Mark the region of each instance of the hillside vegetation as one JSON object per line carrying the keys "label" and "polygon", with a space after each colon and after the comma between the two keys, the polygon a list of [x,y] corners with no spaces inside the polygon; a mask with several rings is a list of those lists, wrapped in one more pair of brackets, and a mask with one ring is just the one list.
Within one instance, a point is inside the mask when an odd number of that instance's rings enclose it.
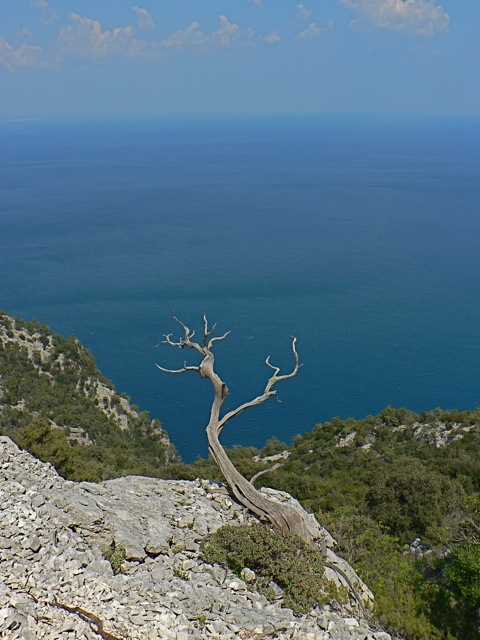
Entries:
{"label": "hillside vegetation", "polygon": [[[396,410],[388,407],[377,416],[360,420],[335,418],[298,437],[290,447],[274,438],[262,449],[236,447],[228,453],[238,469],[249,477],[280,462],[280,467],[261,476],[259,484],[289,492],[311,511],[338,541],[336,551],[352,564],[375,594],[375,613],[385,628],[410,639],[474,640],[480,636],[480,410],[464,412],[435,410],[417,415],[405,409]],[[199,459],[191,465],[173,465],[169,471],[174,477],[193,478],[198,476],[222,480],[212,460]]]}
{"label": "hillside vegetation", "polygon": [[[436,410],[418,414],[388,407],[377,416],[359,420],[335,418],[296,438],[290,447],[273,437],[261,451],[251,447],[237,447],[227,452],[237,468],[249,479],[262,470],[267,470],[254,484],[287,491],[301,502],[337,540],[336,552],[352,564],[375,595],[375,616],[386,629],[409,640],[477,640],[480,636],[480,409],[465,412]],[[95,481],[127,474],[140,474],[166,478],[223,480],[214,460],[199,459],[191,465],[181,464],[159,422],[132,407],[97,370],[93,356],[74,337],[61,338],[36,321],[25,322],[0,312],[0,434],[6,435],[44,461],[50,461],[66,479]]]}
{"label": "hillside vegetation", "polygon": [[26,322],[0,311],[0,435],[6,435],[40,459],[51,462],[62,476],[69,479],[97,481],[128,474],[161,475],[166,466],[177,459],[174,448],[157,420],[152,421],[147,412],[139,412],[129,404],[128,397],[117,393],[112,383],[103,376],[97,368],[92,354],[73,336],[65,338],[51,332],[46,326],[36,321]]}

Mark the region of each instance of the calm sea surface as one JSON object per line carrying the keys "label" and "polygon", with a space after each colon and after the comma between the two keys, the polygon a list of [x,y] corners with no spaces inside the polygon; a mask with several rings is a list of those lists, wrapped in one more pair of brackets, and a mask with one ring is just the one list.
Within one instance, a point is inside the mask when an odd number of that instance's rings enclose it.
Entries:
{"label": "calm sea surface", "polygon": [[262,445],[273,434],[286,441],[335,415],[361,417],[378,412],[388,404],[420,411],[437,407],[467,409],[480,405],[480,121],[470,120],[397,120],[331,118],[315,119],[267,119],[208,122],[100,121],[0,122],[0,309],[29,319],[35,317],[63,335],[75,334],[92,350],[102,371],[138,405],[160,419],[185,461],[206,454],[205,430],[211,397],[209,383],[195,375],[169,376],[156,370],[154,363],[176,368],[193,354],[155,346],[166,332],[179,335],[171,313],[201,331],[203,313],[231,336],[217,346],[217,369],[230,387],[229,408],[260,393],[270,372],[263,362],[267,355],[287,370],[292,364],[290,336],[295,334],[303,366],[297,378],[278,387],[280,400],[246,412],[224,429],[224,444]]}

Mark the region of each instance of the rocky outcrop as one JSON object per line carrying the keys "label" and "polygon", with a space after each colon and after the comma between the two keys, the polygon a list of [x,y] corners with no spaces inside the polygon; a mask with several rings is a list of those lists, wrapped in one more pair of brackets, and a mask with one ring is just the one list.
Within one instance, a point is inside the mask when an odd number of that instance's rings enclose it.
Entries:
{"label": "rocky outcrop", "polygon": [[[96,376],[82,377],[81,357],[88,353],[87,358],[91,356],[78,339],[72,337],[68,339],[74,348],[69,355],[61,352],[56,349],[59,336],[51,333],[48,327],[35,321],[29,323],[0,311],[0,348],[13,346],[23,351],[40,376],[48,377],[55,385],[55,379],[50,370],[57,368],[61,373],[68,369],[78,370],[78,379],[75,391],[83,396],[92,398],[97,407],[121,429],[128,429],[139,415],[131,406],[128,400],[117,393],[112,384],[107,379],[100,379]],[[165,444],[169,444],[167,433],[161,431],[165,440]],[[75,439],[80,440],[78,433]],[[85,441],[89,443],[87,436]]]}
{"label": "rocky outcrop", "polygon": [[29,359],[39,372],[45,375],[49,375],[48,372],[42,370],[41,364],[49,361],[52,357],[54,353],[54,349],[53,336],[39,331],[35,329],[29,330],[14,318],[2,312],[0,326],[0,342],[3,346],[11,344],[24,349],[28,355]]}
{"label": "rocky outcrop", "polygon": [[[0,432],[18,441],[18,432],[36,420],[43,420],[50,429],[61,431],[64,438],[79,449],[78,444],[86,448],[92,445],[113,449],[120,447],[121,451],[117,457],[124,457],[125,469],[144,468],[145,463],[155,467],[166,466],[178,459],[175,449],[158,420],[152,420],[146,412],[139,412],[136,407],[131,405],[127,396],[119,394],[112,383],[104,377],[98,369],[93,355],[73,336],[66,338],[51,332],[49,328],[35,320],[28,322],[0,311]],[[99,478],[112,477],[113,473],[104,468]],[[154,441],[154,457],[146,448],[144,441],[151,445]]]}
{"label": "rocky outcrop", "polygon": [[463,439],[469,433],[476,433],[478,436],[479,430],[478,425],[464,425],[459,423],[455,423],[448,425],[440,420],[433,423],[414,423],[413,428],[413,436],[417,439],[433,445],[437,448],[447,446],[453,442]]}
{"label": "rocky outcrop", "polygon": [[[467,434],[471,434],[477,437],[480,435],[480,429],[478,424],[465,425],[460,423],[454,423],[449,424],[437,419],[430,419],[430,421],[424,422],[414,422],[411,424],[402,424],[397,426],[391,427],[391,435],[397,438],[400,433],[404,440],[415,440],[427,443],[437,448],[444,447],[458,440],[462,440]],[[356,430],[344,436],[337,436],[335,446],[338,448],[351,447],[353,448],[358,446],[357,438],[358,434]],[[361,449],[370,449],[377,439],[376,426],[373,426],[366,436],[362,439],[368,441],[360,446]]]}
{"label": "rocky outcrop", "polygon": [[[19,449],[5,436],[0,441],[0,638],[32,640],[42,638],[59,640],[79,638],[116,640],[274,638],[358,640],[388,640],[390,635],[372,629],[358,611],[334,605],[317,608],[304,617],[294,617],[292,611],[281,607],[281,592],[278,601],[271,603],[262,595],[248,589],[249,574],[242,580],[226,569],[204,563],[200,553],[200,542],[224,523],[241,524],[251,519],[244,509],[231,500],[223,488],[205,481],[168,481],[139,477],[125,477],[97,484],[68,482],[59,477],[51,465],[42,463]],[[112,551],[124,548],[123,573],[114,574],[111,565],[105,558],[105,549]],[[289,495],[269,490],[271,499],[289,500]],[[335,559],[330,548],[329,559]]]}

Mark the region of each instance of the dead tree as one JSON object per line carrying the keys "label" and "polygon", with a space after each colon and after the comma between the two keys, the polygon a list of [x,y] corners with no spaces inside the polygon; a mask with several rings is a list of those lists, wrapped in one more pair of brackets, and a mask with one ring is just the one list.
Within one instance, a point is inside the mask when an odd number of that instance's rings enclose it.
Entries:
{"label": "dead tree", "polygon": [[273,371],[262,394],[221,416],[221,407],[228,394],[227,386],[215,371],[215,361],[212,349],[215,342],[224,340],[230,332],[214,337],[215,323],[210,329],[205,315],[203,338],[201,342],[192,341],[196,332],[190,330],[184,323],[174,316],[175,321],[183,328],[183,335],[178,341],[174,341],[171,334],[166,335],[163,343],[180,349],[189,348],[198,352],[203,357],[199,365],[188,365],[185,360],[182,369],[170,370],[156,365],[161,371],[176,374],[192,371],[199,373],[201,377],[209,379],[213,387],[214,395],[209,421],[206,430],[210,453],[218,465],[236,499],[244,506],[261,519],[267,520],[272,526],[281,530],[295,533],[311,546],[315,546],[313,538],[300,514],[288,505],[275,502],[267,498],[254,487],[236,468],[228,457],[219,440],[219,435],[227,422],[249,408],[263,403],[276,395],[275,385],[279,382],[295,377],[300,367],[295,338],[291,341],[295,364],[291,373],[281,375],[279,367],[273,366],[270,362],[270,355],[265,362]]}

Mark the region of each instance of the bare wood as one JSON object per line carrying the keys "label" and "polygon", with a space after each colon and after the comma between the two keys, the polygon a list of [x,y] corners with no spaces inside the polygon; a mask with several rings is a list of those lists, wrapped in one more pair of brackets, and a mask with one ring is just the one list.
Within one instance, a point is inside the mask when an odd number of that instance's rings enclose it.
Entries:
{"label": "bare wood", "polygon": [[177,341],[172,340],[172,334],[166,335],[163,344],[178,348],[191,348],[201,354],[203,359],[198,366],[187,366],[185,361],[183,368],[176,370],[169,370],[157,365],[160,370],[175,374],[190,371],[197,371],[201,377],[208,378],[213,385],[214,397],[206,430],[210,454],[217,463],[233,494],[240,503],[260,518],[266,520],[274,527],[284,531],[295,533],[310,545],[314,547],[314,540],[301,515],[290,506],[272,501],[258,491],[235,467],[228,457],[219,440],[219,435],[227,422],[249,408],[266,402],[269,398],[278,396],[274,387],[278,382],[295,377],[300,367],[298,354],[296,348],[296,338],[292,337],[292,349],[294,357],[294,367],[290,373],[280,375],[280,368],[271,364],[269,355],[265,363],[273,370],[262,394],[220,417],[221,407],[228,394],[228,387],[214,370],[215,360],[212,348],[216,341],[224,340],[228,336],[229,332],[217,337],[212,337],[216,324],[210,328],[204,315],[204,335],[201,343],[193,341],[195,333],[174,316],[175,321],[183,328],[183,336]]}
{"label": "bare wood", "polygon": [[259,471],[250,478],[250,483],[253,485],[258,478],[267,473],[272,472],[283,466],[283,463],[276,463],[276,464],[269,468]]}
{"label": "bare wood", "polygon": [[[78,606],[70,606],[59,602],[55,596],[53,601],[44,601],[43,603],[49,606],[61,609],[75,615],[87,623],[94,633],[99,636],[104,640],[124,640],[105,629],[103,621],[96,615]],[[33,599],[35,603],[39,604],[42,602],[29,591],[25,591],[26,594]],[[40,615],[37,619],[50,621],[50,619]]]}

